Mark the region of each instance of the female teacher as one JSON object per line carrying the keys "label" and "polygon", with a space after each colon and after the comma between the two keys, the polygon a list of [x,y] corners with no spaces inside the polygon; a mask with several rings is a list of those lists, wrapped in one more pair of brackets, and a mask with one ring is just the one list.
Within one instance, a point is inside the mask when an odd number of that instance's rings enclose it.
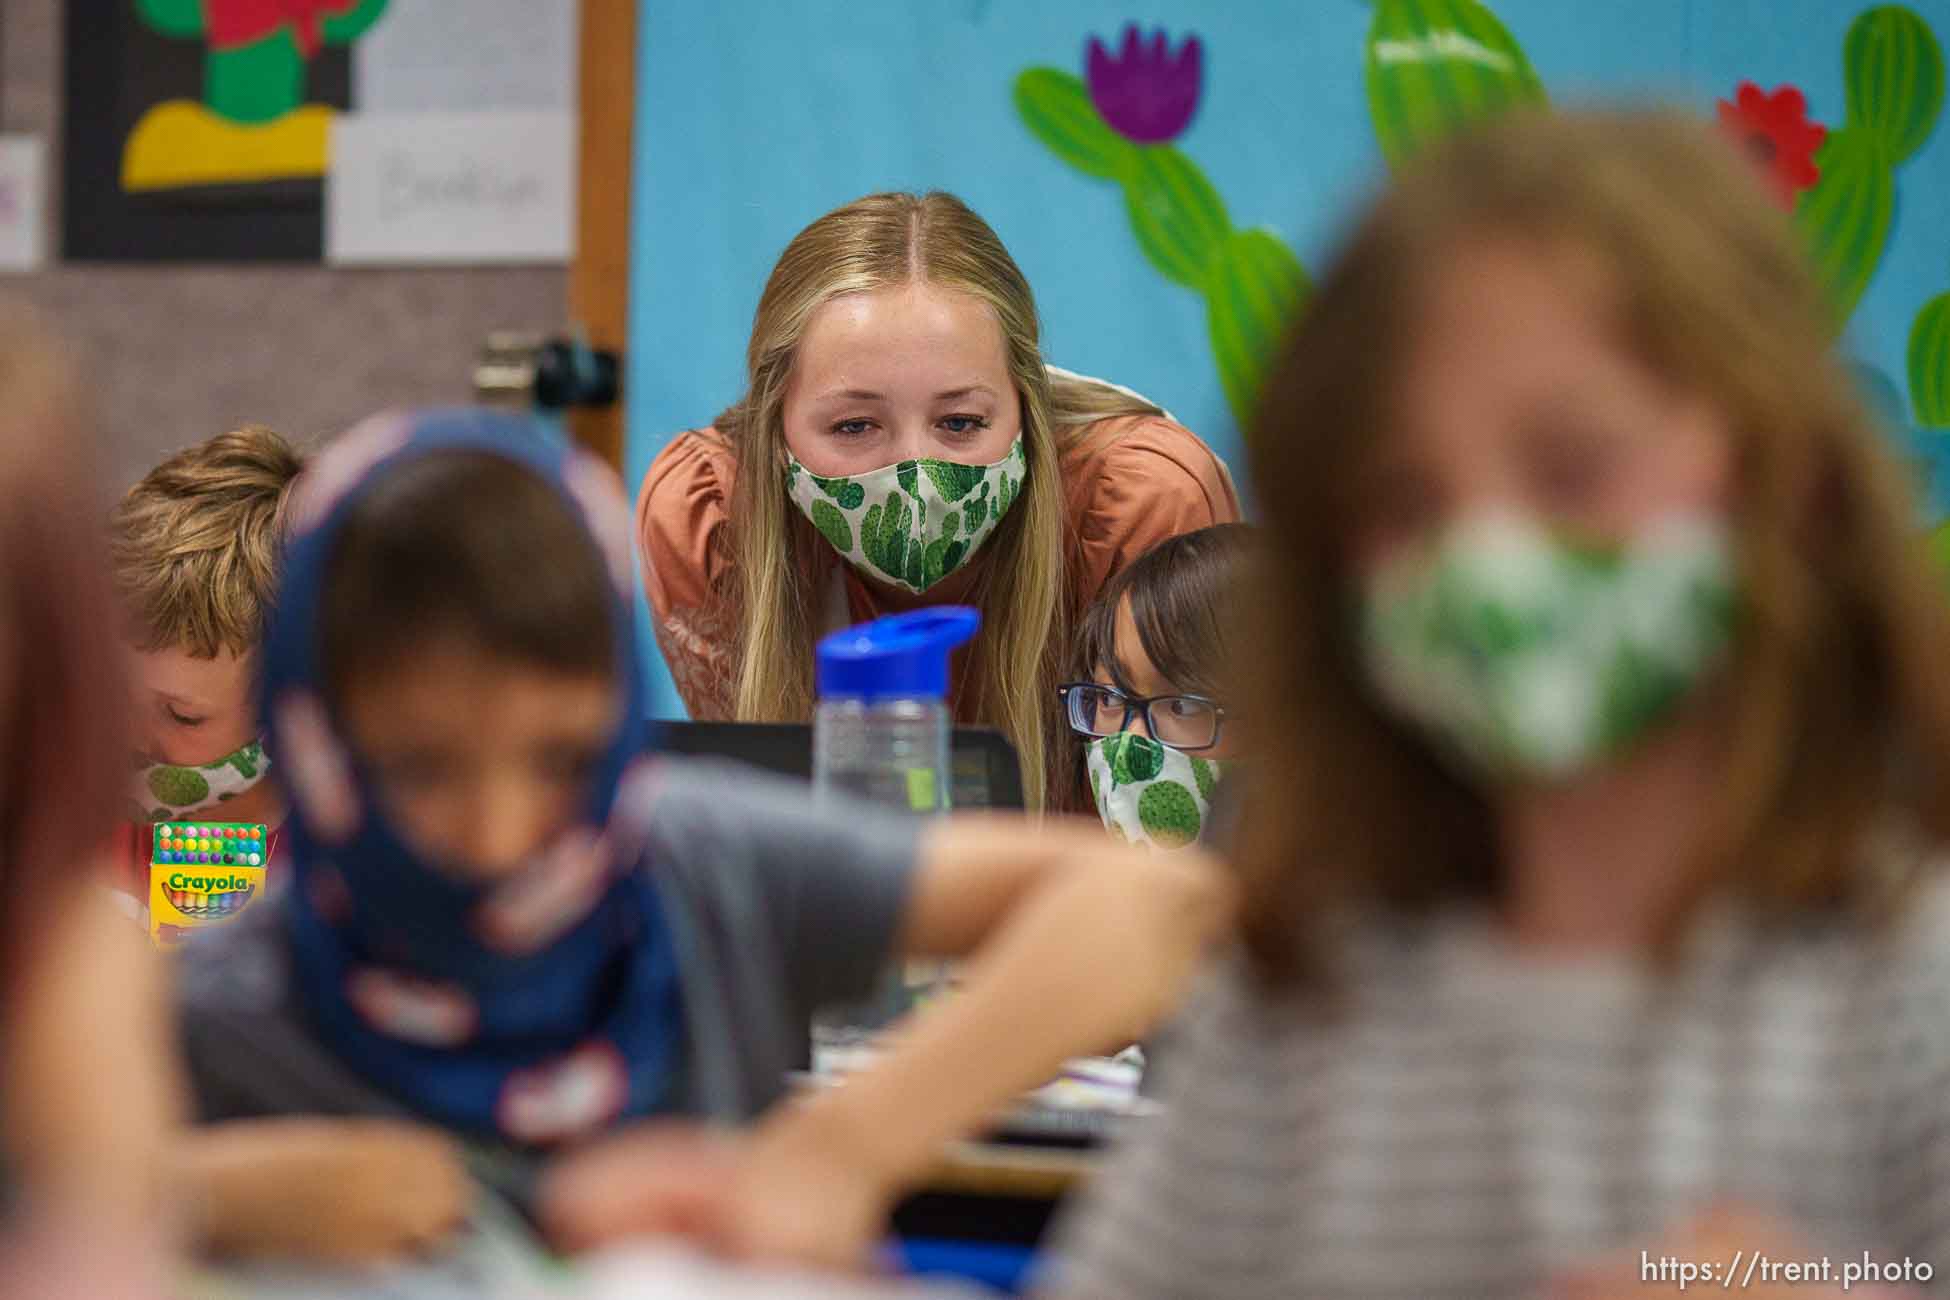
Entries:
{"label": "female teacher", "polygon": [[982,633],[955,663],[951,704],[959,722],[999,727],[1020,751],[1029,806],[1074,807],[1078,801],[1075,751],[1058,715],[1057,685],[1069,668],[1074,621],[1112,573],[1164,537],[1238,518],[1238,502],[1226,467],[1202,441],[1131,391],[1045,366],[1033,297],[1023,274],[988,224],[952,195],[888,193],[865,197],[816,219],[785,248],[762,293],[748,349],[748,390],[708,428],[681,433],[651,464],[638,505],[639,544],[656,634],[681,695],[695,718],[803,722],[814,708],[813,643],[827,631],[914,606],[963,602],[981,608]]}

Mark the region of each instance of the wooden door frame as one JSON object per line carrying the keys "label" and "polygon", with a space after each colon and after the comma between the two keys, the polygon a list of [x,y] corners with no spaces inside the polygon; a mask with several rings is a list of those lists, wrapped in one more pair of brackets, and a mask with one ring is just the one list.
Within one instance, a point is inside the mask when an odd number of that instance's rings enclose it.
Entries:
{"label": "wooden door frame", "polygon": [[[622,358],[621,377],[627,383],[627,348],[638,0],[579,0],[578,73],[578,145],[576,243],[568,277],[567,306],[571,322],[586,330],[589,344],[614,351]],[[571,436],[621,470],[625,443],[625,404],[620,401],[604,409],[577,409],[568,414]]]}

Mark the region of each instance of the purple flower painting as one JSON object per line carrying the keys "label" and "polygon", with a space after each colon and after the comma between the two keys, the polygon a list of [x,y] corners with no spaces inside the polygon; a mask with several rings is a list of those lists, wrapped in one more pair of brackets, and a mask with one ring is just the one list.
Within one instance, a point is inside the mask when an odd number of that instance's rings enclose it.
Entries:
{"label": "purple flower painting", "polygon": [[1092,37],[1087,45],[1086,78],[1091,101],[1106,122],[1123,137],[1138,144],[1160,144],[1174,140],[1187,128],[1198,107],[1202,75],[1202,46],[1197,36],[1187,36],[1175,52],[1170,50],[1166,33],[1161,27],[1146,38],[1135,23],[1125,26],[1121,51],[1115,57],[1099,38]]}

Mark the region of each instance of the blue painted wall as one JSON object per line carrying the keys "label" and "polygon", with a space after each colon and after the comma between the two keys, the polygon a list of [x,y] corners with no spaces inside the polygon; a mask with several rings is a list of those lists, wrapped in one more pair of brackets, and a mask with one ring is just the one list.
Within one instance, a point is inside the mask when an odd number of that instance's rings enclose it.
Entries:
{"label": "blue painted wall", "polygon": [[[960,194],[994,225],[1035,286],[1052,361],[1128,384],[1161,401],[1238,466],[1239,439],[1213,363],[1202,298],[1160,276],[1137,250],[1117,185],[1088,178],[1057,160],[1022,125],[1010,96],[1017,73],[1036,64],[1082,73],[1086,38],[1112,40],[1128,21],[1202,38],[1205,85],[1197,115],[1176,144],[1213,182],[1238,227],[1267,226],[1317,272],[1347,211],[1378,178],[1381,164],[1361,71],[1371,9],[1366,0],[1181,0],[1177,3],[1112,3],[1105,0],[725,0],[706,4],[645,4],[641,31],[634,201],[626,479],[634,486],[671,432],[705,422],[738,395],[748,326],[766,273],[788,238],[818,214],[870,190],[945,188]],[[1815,121],[1842,123],[1842,38],[1863,0],[1491,0],[1557,103],[1659,96],[1706,115],[1743,80],[1802,88]],[[1850,349],[1903,384],[1903,348],[1917,310],[1950,285],[1950,147],[1940,129],[1898,173],[1896,218],[1881,265],[1852,319]],[[1908,0],[1942,40],[1950,39],[1950,0]],[[682,713],[659,664],[652,669],[657,713]]]}

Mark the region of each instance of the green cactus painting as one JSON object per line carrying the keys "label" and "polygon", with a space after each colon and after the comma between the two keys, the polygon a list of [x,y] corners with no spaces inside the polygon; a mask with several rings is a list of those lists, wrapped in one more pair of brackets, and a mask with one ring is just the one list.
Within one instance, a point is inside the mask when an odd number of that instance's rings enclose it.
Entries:
{"label": "green cactus painting", "polygon": [[[1946,575],[1950,577],[1950,291],[1933,297],[1919,312],[1912,325],[1906,349],[1910,410],[1902,412],[1898,396],[1896,412],[1884,412],[1885,419],[1892,418],[1921,480],[1924,513],[1932,526],[1932,551]],[[1884,378],[1883,384],[1893,395],[1893,386]]]}
{"label": "green cactus painting", "polygon": [[[1910,10],[1891,7],[1866,12],[1851,26],[1845,45],[1848,122],[1862,137],[1878,143],[1884,157],[1908,158],[1920,148],[1935,126],[1944,96],[1944,70],[1940,46],[1928,25]],[[1924,510],[1933,523],[1932,551],[1944,573],[1950,574],[1950,292],[1937,294],[1923,306],[1911,325],[1905,356],[1909,394],[1909,411],[1902,411],[1896,398],[1895,423],[1922,478]]]}
{"label": "green cactus painting", "polygon": [[326,135],[332,109],[305,101],[309,61],[326,45],[346,45],[364,33],[384,14],[388,0],[132,0],[139,20],[166,37],[204,41],[207,48],[202,102],[171,100],[151,107],[131,131],[123,151],[121,182],[126,191],[322,176],[326,162]]}
{"label": "green cactus painting", "polygon": [[[1941,46],[1927,22],[1905,6],[1882,6],[1865,11],[1852,22],[1843,41],[1845,120],[1814,156],[1819,178],[1801,197],[1793,212],[1844,317],[1854,308],[1880,262],[1890,231],[1896,200],[1895,168],[1918,152],[1935,129],[1943,105],[1945,73]],[[1940,293],[1924,304],[1910,326],[1905,355],[1908,402],[1885,374],[1858,365],[1873,405],[1917,470],[1924,516],[1932,528],[1932,552],[1950,575],[1950,293]]]}
{"label": "green cactus painting", "polygon": [[1277,236],[1265,230],[1235,228],[1224,201],[1198,165],[1172,144],[1188,126],[1199,104],[1203,51],[1197,36],[1187,37],[1174,53],[1161,30],[1145,38],[1134,24],[1125,29],[1121,52],[1115,55],[1096,37],[1087,42],[1085,79],[1052,67],[1031,67],[1017,77],[1013,94],[1020,119],[1049,151],[1087,176],[1120,184],[1133,234],[1146,259],[1166,278],[1204,296],[1208,332],[1221,382],[1236,420],[1247,426],[1254,410],[1266,363],[1289,320],[1306,300],[1310,282],[1300,262]]}
{"label": "green cactus painting", "polygon": [[[1884,257],[1897,205],[1897,169],[1919,151],[1935,130],[1945,94],[1942,48],[1927,22],[1907,6],[1887,5],[1866,9],[1852,21],[1843,38],[1844,114],[1842,127],[1831,131],[1807,121],[1803,96],[1791,86],[1769,93],[1743,82],[1736,102],[1720,101],[1720,121],[1749,144],[1804,237],[1841,321],[1851,316]],[[1855,366],[1870,403],[1917,473],[1922,515],[1930,530],[1932,554],[1950,577],[1950,292],[1926,302],[1912,323],[1906,347],[1908,402],[1888,376],[1868,365]]]}
{"label": "green cactus painting", "polygon": [[[1242,426],[1248,424],[1269,351],[1310,290],[1305,270],[1284,243],[1268,231],[1236,229],[1220,195],[1198,166],[1172,143],[1186,130],[1200,102],[1203,49],[1194,35],[1172,51],[1162,30],[1146,36],[1131,24],[1116,55],[1094,36],[1086,44],[1085,79],[1050,67],[1032,67],[1017,76],[1013,93],[1019,117],[1046,149],[1082,174],[1121,185],[1133,235],[1142,254],[1164,277],[1204,295],[1211,345],[1229,405]],[[1792,85],[1768,91],[1749,81],[1717,106],[1720,123],[1748,146],[1784,208],[1791,210],[1843,320],[1851,314],[1882,259],[1897,201],[1896,174],[1932,134],[1944,99],[1943,53],[1928,23],[1905,5],[1881,5],[1858,14],[1843,38],[1844,119],[1833,131],[1808,118],[1805,97]],[[1373,10],[1363,58],[1366,94],[1377,142],[1388,163],[1398,164],[1444,132],[1509,108],[1546,103],[1544,85],[1517,40],[1483,0],[1369,0]]]}
{"label": "green cactus painting", "polygon": [[1915,318],[1908,341],[1906,358],[1912,411],[1917,422],[1926,428],[1950,431],[1950,293],[1942,293],[1928,302]]}
{"label": "green cactus painting", "polygon": [[1478,0],[1376,0],[1364,58],[1367,96],[1374,130],[1388,163],[1399,164],[1428,142],[1452,129],[1512,107],[1546,102],[1543,86],[1524,52],[1492,11]]}
{"label": "green cactus painting", "polygon": [[1926,21],[1904,6],[1882,6],[1864,12],[1851,23],[1844,40],[1845,116],[1843,126],[1829,133],[1813,162],[1820,178],[1800,198],[1793,212],[1844,319],[1851,313],[1881,259],[1895,207],[1895,170],[1916,152],[1935,127],[1944,96],[1943,52]]}
{"label": "green cactus painting", "polygon": [[[1933,131],[1945,91],[1942,53],[1927,23],[1907,7],[1890,5],[1867,9],[1852,22],[1843,40],[1846,119],[1837,131],[1808,120],[1804,94],[1790,85],[1768,92],[1752,82],[1741,83],[1734,100],[1718,102],[1719,121],[1749,147],[1784,207],[1791,209],[1843,319],[1851,313],[1882,257],[1895,205],[1895,171]],[[1369,105],[1378,142],[1389,162],[1398,163],[1440,133],[1513,106],[1546,102],[1542,84],[1516,40],[1481,0],[1375,0],[1365,64]]]}

